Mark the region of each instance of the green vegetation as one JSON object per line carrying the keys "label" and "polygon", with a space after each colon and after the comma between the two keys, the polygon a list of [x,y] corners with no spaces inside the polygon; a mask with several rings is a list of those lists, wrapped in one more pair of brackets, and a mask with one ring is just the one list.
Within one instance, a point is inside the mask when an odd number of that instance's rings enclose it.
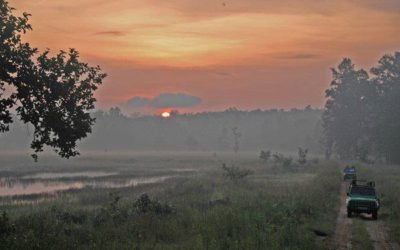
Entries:
{"label": "green vegetation", "polygon": [[[169,173],[176,167],[196,167],[197,171],[189,175],[183,175],[163,183],[144,185],[132,188],[113,189],[112,193],[106,190],[84,189],[78,192],[66,192],[54,201],[48,201],[39,205],[15,205],[3,206],[2,211],[6,212],[0,220],[3,230],[0,236],[0,248],[13,249],[183,249],[326,249],[329,243],[328,239],[317,241],[321,232],[329,236],[333,234],[338,207],[338,190],[340,179],[340,172],[335,163],[307,164],[301,171],[269,166],[254,157],[226,158],[221,160],[242,170],[251,170],[253,174],[232,181],[230,177],[225,175],[220,162],[216,160],[212,161],[207,157],[194,157],[178,158],[162,157],[126,159],[127,164],[113,168],[114,172],[120,170],[138,172],[144,169]],[[95,160],[85,168],[95,164]]]}

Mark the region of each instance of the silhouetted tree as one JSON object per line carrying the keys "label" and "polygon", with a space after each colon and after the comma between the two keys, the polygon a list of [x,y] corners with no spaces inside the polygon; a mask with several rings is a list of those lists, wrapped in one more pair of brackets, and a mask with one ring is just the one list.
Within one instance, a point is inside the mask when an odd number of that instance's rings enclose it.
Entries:
{"label": "silhouetted tree", "polygon": [[118,107],[112,107],[111,109],[110,107],[109,113],[108,111],[110,117],[114,119],[118,119],[122,117],[124,115],[121,113],[121,109]]}
{"label": "silhouetted tree", "polygon": [[369,76],[365,70],[356,70],[350,59],[345,58],[339,65],[337,69],[332,69],[333,79],[331,83],[331,87],[325,92],[328,99],[325,106],[325,110],[323,114],[323,125],[326,138],[325,140],[328,152],[333,150],[341,159],[350,159],[358,156],[361,154],[369,154],[370,136],[373,114],[371,104],[376,99],[376,88],[369,80]]}
{"label": "silhouetted tree", "polygon": [[372,72],[375,76],[372,81],[376,84],[379,91],[379,98],[376,102],[374,113],[376,114],[374,121],[375,121],[375,143],[378,154],[383,157],[389,162],[399,164],[400,162],[400,52],[396,52],[392,55],[386,55],[381,58],[377,66],[371,69],[371,74]]}
{"label": "silhouetted tree", "polygon": [[383,159],[390,163],[400,163],[400,56],[400,52],[396,52],[392,55],[386,55],[381,58],[377,66],[370,69],[373,76],[371,80],[365,70],[355,70],[353,65],[349,59],[344,59],[337,69],[333,69],[333,80],[330,88],[326,92],[328,98],[323,116],[324,129],[325,135],[324,139],[327,144],[327,151],[330,152],[331,150],[344,159],[355,158],[367,162],[371,162],[370,156],[372,155],[376,158]]}
{"label": "silhouetted tree", "polygon": [[[0,0],[0,132],[7,131],[12,120],[10,109],[15,108],[18,117],[25,123],[30,123],[34,126],[33,140],[30,147],[36,152],[32,155],[37,160],[37,153],[42,151],[45,145],[52,147],[62,157],[68,158],[79,154],[76,149],[76,142],[89,134],[94,121],[88,112],[94,108],[95,99],[92,94],[102,82],[106,75],[102,73],[100,67],[91,67],[87,64],[80,61],[78,52],[72,48],[67,52],[62,51],[51,57],[48,50],[42,53],[21,40],[22,35],[31,30],[31,26],[28,22],[29,14],[25,13],[20,17],[14,16],[7,1]],[[12,92],[8,97],[4,95],[5,88]]]}

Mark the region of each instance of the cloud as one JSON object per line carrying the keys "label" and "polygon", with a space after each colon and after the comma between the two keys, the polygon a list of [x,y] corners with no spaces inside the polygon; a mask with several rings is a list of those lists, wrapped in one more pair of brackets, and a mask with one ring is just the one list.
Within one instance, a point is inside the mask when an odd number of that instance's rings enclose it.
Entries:
{"label": "cloud", "polygon": [[137,108],[146,107],[150,106],[151,102],[151,100],[147,98],[136,96],[138,97],[134,97],[127,101],[126,105],[133,108]]}
{"label": "cloud", "polygon": [[127,101],[126,106],[133,108],[142,108],[146,107],[157,108],[186,108],[193,107],[199,105],[202,101],[200,97],[190,95],[182,93],[163,93],[153,98],[148,98],[137,96],[132,98]]}
{"label": "cloud", "polygon": [[214,73],[217,75],[222,76],[231,76],[232,74],[228,72],[220,71]]}
{"label": "cloud", "polygon": [[112,30],[108,31],[103,31],[94,33],[94,35],[99,36],[121,36],[125,35],[125,33],[120,31],[115,30]]}
{"label": "cloud", "polygon": [[298,54],[293,54],[279,55],[274,57],[277,59],[287,59],[291,60],[291,59],[295,60],[308,59],[314,59],[319,57],[319,55],[315,54],[304,53],[300,53]]}

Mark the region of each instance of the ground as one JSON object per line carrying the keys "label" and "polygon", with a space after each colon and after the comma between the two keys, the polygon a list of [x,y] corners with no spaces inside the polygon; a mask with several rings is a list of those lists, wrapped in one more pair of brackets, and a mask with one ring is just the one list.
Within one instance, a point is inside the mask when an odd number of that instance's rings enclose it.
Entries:
{"label": "ground", "polygon": [[[0,193],[23,185],[19,191],[32,190],[32,185],[42,184],[47,188],[53,188],[61,183],[69,188],[47,193],[0,197],[0,210],[5,213],[0,219],[1,227],[7,229],[0,232],[0,248],[15,249],[235,249],[350,249],[396,249],[398,209],[398,197],[390,190],[400,171],[395,167],[388,167],[377,180],[378,191],[381,186],[385,192],[382,210],[378,222],[361,217],[347,218],[344,205],[346,185],[341,179],[339,163],[312,159],[305,165],[294,164],[286,166],[258,160],[258,153],[237,155],[213,153],[191,154],[124,154],[112,155],[104,153],[88,155],[68,161],[46,156],[40,159],[39,163],[33,163],[30,158],[19,155],[2,156],[0,166],[1,182]],[[374,168],[366,166],[360,169],[360,174],[369,177],[376,174]],[[244,170],[248,170],[249,176],[235,178]],[[223,163],[234,172],[229,175],[222,167]],[[388,184],[387,172],[393,179]]]}

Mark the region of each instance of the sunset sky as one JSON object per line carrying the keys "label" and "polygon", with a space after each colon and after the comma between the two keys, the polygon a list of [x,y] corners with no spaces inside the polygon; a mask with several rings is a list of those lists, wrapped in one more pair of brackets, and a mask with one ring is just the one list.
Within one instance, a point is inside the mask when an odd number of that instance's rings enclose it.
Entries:
{"label": "sunset sky", "polygon": [[[173,106],[175,97],[179,103],[175,108],[182,112],[193,112],[209,110],[223,110],[229,107],[236,107],[240,109],[304,107],[309,104],[315,107],[322,107],[324,103],[324,91],[330,83],[330,68],[338,64],[343,57],[351,57],[358,66],[369,68],[384,54],[400,50],[400,0],[282,0],[278,1],[266,0],[114,0],[10,0],[10,5],[21,11],[32,13],[31,22],[33,30],[24,38],[39,49],[49,48],[55,51],[72,47],[80,51],[83,59],[93,64],[99,64],[109,76],[96,95],[98,99],[97,107],[105,109],[117,105],[123,107],[128,114],[136,111],[159,112],[161,106],[154,104],[164,98],[171,98],[166,102]],[[196,98],[193,103],[189,98]]]}

